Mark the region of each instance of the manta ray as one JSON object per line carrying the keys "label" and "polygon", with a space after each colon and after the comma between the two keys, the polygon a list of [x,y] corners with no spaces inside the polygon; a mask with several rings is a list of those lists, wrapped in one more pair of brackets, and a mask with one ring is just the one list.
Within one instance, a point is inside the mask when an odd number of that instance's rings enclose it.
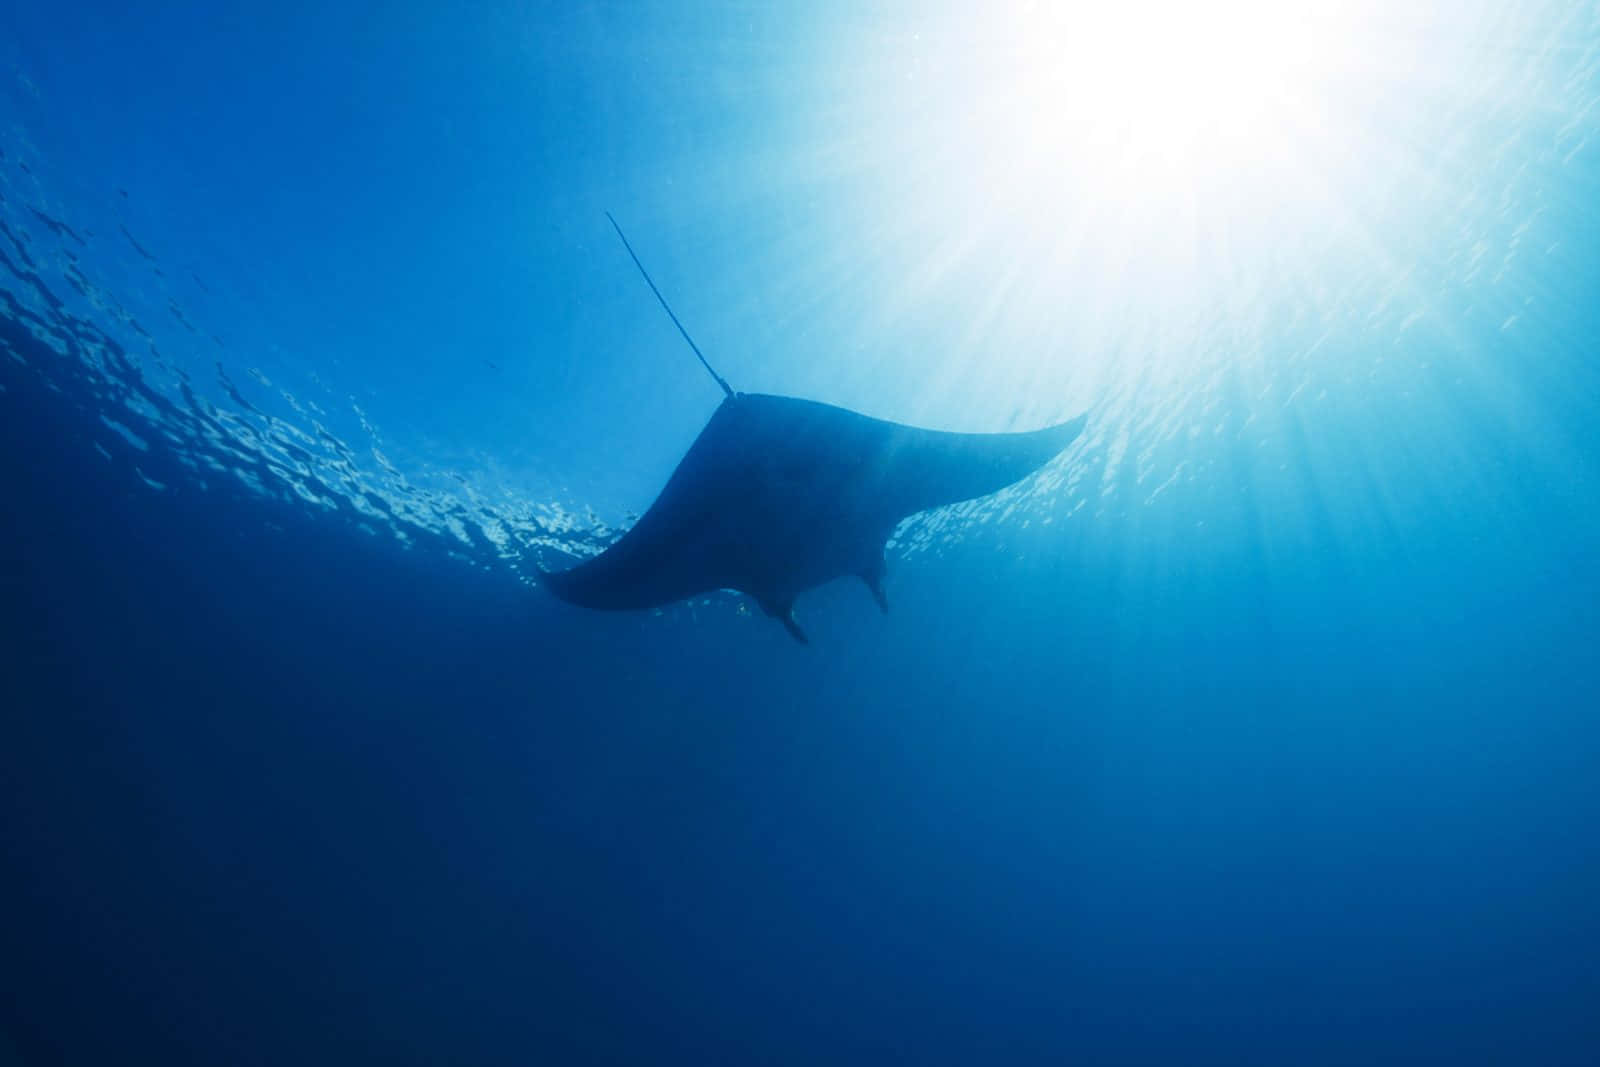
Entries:
{"label": "manta ray", "polygon": [[1030,475],[1066,449],[1085,427],[1086,415],[1027,433],[957,433],[924,429],[869,417],[838,406],[793,397],[735,392],[711,366],[672,311],[612,217],[619,237],[665,310],[726,396],[651,506],[623,536],[598,555],[563,572],[540,571],[541,584],[567,603],[598,610],[647,609],[723,588],[743,592],[801,643],[809,641],[793,615],[797,594],[842,576],[860,577],[884,612],[889,609],[884,587],[886,542],[901,521],[919,512],[989,495]]}

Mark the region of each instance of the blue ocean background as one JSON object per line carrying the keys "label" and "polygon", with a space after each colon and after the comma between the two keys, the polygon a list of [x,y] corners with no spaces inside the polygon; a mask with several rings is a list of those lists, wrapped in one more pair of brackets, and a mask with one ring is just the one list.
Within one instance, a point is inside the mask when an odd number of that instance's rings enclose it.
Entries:
{"label": "blue ocean background", "polygon": [[[1059,130],[1039,108],[1012,130],[988,13],[896,5],[281,5],[243,13],[201,4],[0,6],[0,1061],[52,1063],[1594,1064],[1600,1061],[1600,360],[1600,6],[1474,3],[1373,14],[1369,51],[1322,83],[1305,141],[1173,179],[1172,161],[1205,155],[1157,137],[1115,170],[1080,125],[1115,101],[1082,98]],[[738,389],[809,397],[900,422],[967,431],[1023,430],[1088,411],[1085,436],[1042,473],[997,497],[911,520],[890,546],[887,616],[851,581],[801,597],[809,649],[729,592],[641,614],[588,613],[554,601],[532,577],[605,546],[648,504],[720,400],[617,244],[604,215],[613,211],[699,344]]]}

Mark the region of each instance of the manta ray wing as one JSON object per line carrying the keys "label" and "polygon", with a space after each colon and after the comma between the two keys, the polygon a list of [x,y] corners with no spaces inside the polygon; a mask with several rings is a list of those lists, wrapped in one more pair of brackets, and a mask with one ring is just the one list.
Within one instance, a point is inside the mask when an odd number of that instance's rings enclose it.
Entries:
{"label": "manta ray wing", "polygon": [[990,494],[1027,476],[1065,449],[1083,430],[1084,417],[1029,433],[967,434],[926,430],[864,416],[836,406],[781,396],[736,393],[724,401],[691,447],[652,506],[624,536],[599,555],[567,571],[543,574],[545,585],[561,599],[584,607],[606,610],[649,608],[724,587],[746,592],[802,641],[806,640],[791,616],[795,595],[839,576],[864,577],[882,606],[883,546],[897,524],[912,513]]}

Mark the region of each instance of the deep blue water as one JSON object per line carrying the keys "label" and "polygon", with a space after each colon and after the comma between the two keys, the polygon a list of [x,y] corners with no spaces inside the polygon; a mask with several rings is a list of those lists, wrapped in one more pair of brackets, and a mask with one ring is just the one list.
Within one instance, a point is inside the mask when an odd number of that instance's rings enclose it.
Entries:
{"label": "deep blue water", "polygon": [[[23,1063],[583,1063],[1588,1064],[1600,1062],[1600,611],[1600,8],[1557,3],[1454,8],[1363,29],[1371,48],[1302,89],[1300,139],[1234,157],[1211,127],[1138,141],[1138,120],[1083,132],[1116,98],[1021,120],[985,15],[828,5],[474,10],[291,7],[247,17],[170,4],[157,12],[0,9],[0,637],[0,1057]],[[615,210],[701,344],[739,388],[810,396],[898,420],[970,431],[1025,428],[1088,410],[1090,430],[1057,464],[998,498],[913,521],[891,548],[888,616],[853,582],[802,597],[809,649],[729,593],[643,614],[582,613],[531,584],[532,565],[595,551],[647,504],[719,399],[613,240],[604,210]]]}

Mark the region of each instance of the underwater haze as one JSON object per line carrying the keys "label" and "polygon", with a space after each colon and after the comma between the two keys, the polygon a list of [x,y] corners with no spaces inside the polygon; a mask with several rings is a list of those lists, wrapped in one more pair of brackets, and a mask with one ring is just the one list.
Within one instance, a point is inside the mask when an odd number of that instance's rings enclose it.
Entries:
{"label": "underwater haze", "polygon": [[[1448,1064],[1600,1064],[1600,5],[1590,2],[963,4],[858,3],[63,5],[6,2],[0,24],[0,1061],[30,1064]],[[615,238],[609,210],[715,368],[738,390],[805,398],[932,430],[1015,433],[1088,415],[1066,452],[1001,493],[909,518],[889,543],[886,615],[853,579],[800,595],[807,648],[729,590],[641,612],[591,612],[556,600],[536,578],[604,550],[645,511],[722,399]]]}

